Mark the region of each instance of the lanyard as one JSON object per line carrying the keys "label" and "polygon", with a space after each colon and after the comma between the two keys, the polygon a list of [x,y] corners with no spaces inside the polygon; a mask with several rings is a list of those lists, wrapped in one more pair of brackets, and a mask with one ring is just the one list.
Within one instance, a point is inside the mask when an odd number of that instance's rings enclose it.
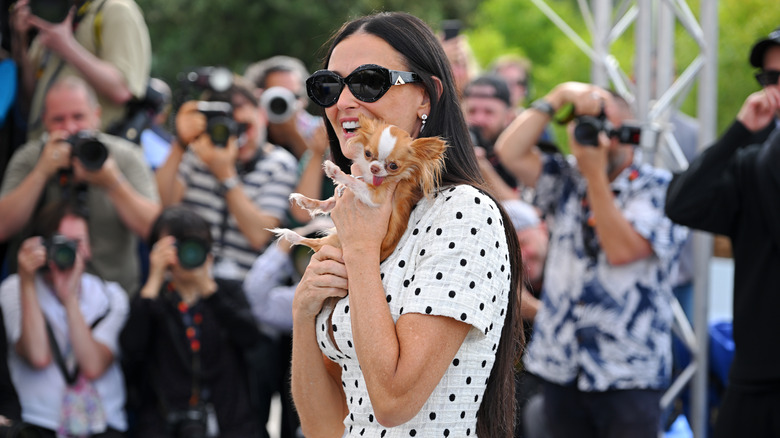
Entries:
{"label": "lanyard", "polygon": [[202,373],[200,352],[201,348],[202,330],[203,315],[200,309],[199,302],[192,306],[189,305],[182,300],[179,294],[174,294],[175,290],[172,283],[168,283],[167,288],[170,293],[179,301],[175,303],[185,329],[185,334],[191,355],[192,363],[192,376],[193,374],[191,394],[189,402],[190,406],[195,406],[200,402],[201,396],[201,386],[200,377]]}

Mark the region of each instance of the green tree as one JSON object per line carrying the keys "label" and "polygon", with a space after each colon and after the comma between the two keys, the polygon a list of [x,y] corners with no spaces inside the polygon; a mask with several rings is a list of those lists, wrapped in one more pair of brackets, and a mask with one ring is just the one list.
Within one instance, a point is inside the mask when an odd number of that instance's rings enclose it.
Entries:
{"label": "green tree", "polygon": [[465,21],[477,6],[466,0],[441,0],[422,2],[410,0],[325,0],[314,2],[307,0],[268,0],[257,2],[234,0],[167,0],[163,2],[152,0],[136,0],[143,10],[150,30],[153,48],[152,75],[163,78],[175,87],[178,73],[195,66],[224,65],[241,74],[250,63],[275,55],[283,54],[300,58],[312,70],[319,68],[322,55],[321,48],[330,36],[348,19],[376,11],[389,10],[407,11],[422,18],[435,28],[444,18],[458,18]]}
{"label": "green tree", "polygon": [[[484,68],[499,54],[512,53],[524,55],[533,62],[534,92],[541,96],[561,81],[590,81],[590,60],[529,0],[486,0],[479,4],[467,36],[480,63]],[[757,39],[766,35],[780,23],[780,9],[769,7],[765,0],[719,0],[718,83],[718,132],[724,130],[733,119],[748,94],[759,89],[747,60],[750,48]],[[590,38],[575,0],[547,0],[547,4],[559,15],[587,42]],[[623,71],[630,76],[634,60],[634,27],[630,26],[621,38],[613,44],[611,51]],[[682,71],[698,54],[699,48],[678,22],[676,30],[675,58],[678,70]],[[683,111],[696,115],[696,87],[693,87],[683,103]],[[688,1],[691,10],[698,16],[701,0]]]}

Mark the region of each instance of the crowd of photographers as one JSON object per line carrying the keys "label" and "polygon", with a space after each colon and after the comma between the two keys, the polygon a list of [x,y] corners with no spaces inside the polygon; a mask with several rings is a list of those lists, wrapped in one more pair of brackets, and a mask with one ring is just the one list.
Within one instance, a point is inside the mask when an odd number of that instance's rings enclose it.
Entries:
{"label": "crowd of photographers", "polygon": [[[199,67],[182,72],[173,87],[149,76],[152,50],[140,10],[132,0],[81,0],[58,8],[46,2],[19,0],[11,7],[11,50],[18,72],[15,128],[26,138],[3,165],[0,198],[1,273],[0,296],[0,436],[266,437],[272,396],[282,396],[281,438],[301,436],[289,391],[292,296],[309,253],[273,245],[272,227],[289,226],[306,235],[328,227],[287,201],[293,191],[321,200],[333,195],[333,185],[323,174],[322,163],[329,153],[323,120],[307,112],[306,67],[297,59],[279,55],[250,65],[242,76],[221,67]],[[564,82],[526,107],[529,65],[503,58],[488,75],[470,77],[463,38],[447,22],[443,42],[459,84],[465,118],[472,133],[482,171],[511,214],[531,277],[524,291],[524,318],[534,324],[519,383],[520,406],[532,399],[539,415],[526,415],[515,436],[574,436],[590,429],[592,436],[655,436],[663,417],[659,399],[671,376],[671,287],[688,230],[672,222],[663,211],[672,174],[643,164],[639,148],[641,127],[633,123],[631,107],[621,96],[588,84]],[[568,156],[550,142],[549,122],[568,124]],[[750,61],[757,67],[776,61],[779,33],[756,45],[768,57]],[[777,104],[754,99],[738,120],[760,131],[755,110]],[[759,78],[765,88],[774,91],[778,74]],[[764,139],[775,125],[771,123],[760,133]],[[521,238],[531,229],[541,238]],[[3,140],[20,137],[5,130]]]}

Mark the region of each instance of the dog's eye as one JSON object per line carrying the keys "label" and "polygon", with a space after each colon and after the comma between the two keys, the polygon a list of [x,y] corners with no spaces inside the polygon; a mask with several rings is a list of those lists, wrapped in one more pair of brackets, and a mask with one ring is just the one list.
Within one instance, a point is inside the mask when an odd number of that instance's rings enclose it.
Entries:
{"label": "dog's eye", "polygon": [[369,150],[365,150],[365,157],[369,159],[372,157],[371,151]]}
{"label": "dog's eye", "polygon": [[396,171],[398,169],[398,165],[396,163],[392,162],[390,162],[389,164],[388,162],[387,168],[392,171]]}

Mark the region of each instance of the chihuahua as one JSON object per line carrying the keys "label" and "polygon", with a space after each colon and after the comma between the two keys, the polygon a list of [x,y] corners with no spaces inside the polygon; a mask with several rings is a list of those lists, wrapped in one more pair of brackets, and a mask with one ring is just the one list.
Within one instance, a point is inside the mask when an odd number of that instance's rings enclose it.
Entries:
{"label": "chihuahua", "polygon": [[[371,207],[378,207],[389,196],[394,195],[388,191],[389,181],[398,180],[393,200],[393,206],[386,235],[382,243],[380,260],[384,260],[392,253],[406,229],[412,209],[420,199],[433,193],[444,167],[444,155],[447,145],[445,141],[436,137],[412,139],[408,133],[392,125],[360,115],[357,135],[348,141],[345,155],[359,167],[362,176],[356,177],[346,174],[330,161],[325,161],[323,166],[327,176],[337,183],[336,196],[340,196],[345,188],[349,188],[360,201]],[[317,251],[324,245],[341,246],[334,228],[327,236],[319,238],[305,238],[290,230],[277,228],[270,231],[284,237],[292,243],[305,245]],[[311,199],[294,192],[289,197],[313,216],[329,212],[337,205],[335,196],[323,201]]]}

